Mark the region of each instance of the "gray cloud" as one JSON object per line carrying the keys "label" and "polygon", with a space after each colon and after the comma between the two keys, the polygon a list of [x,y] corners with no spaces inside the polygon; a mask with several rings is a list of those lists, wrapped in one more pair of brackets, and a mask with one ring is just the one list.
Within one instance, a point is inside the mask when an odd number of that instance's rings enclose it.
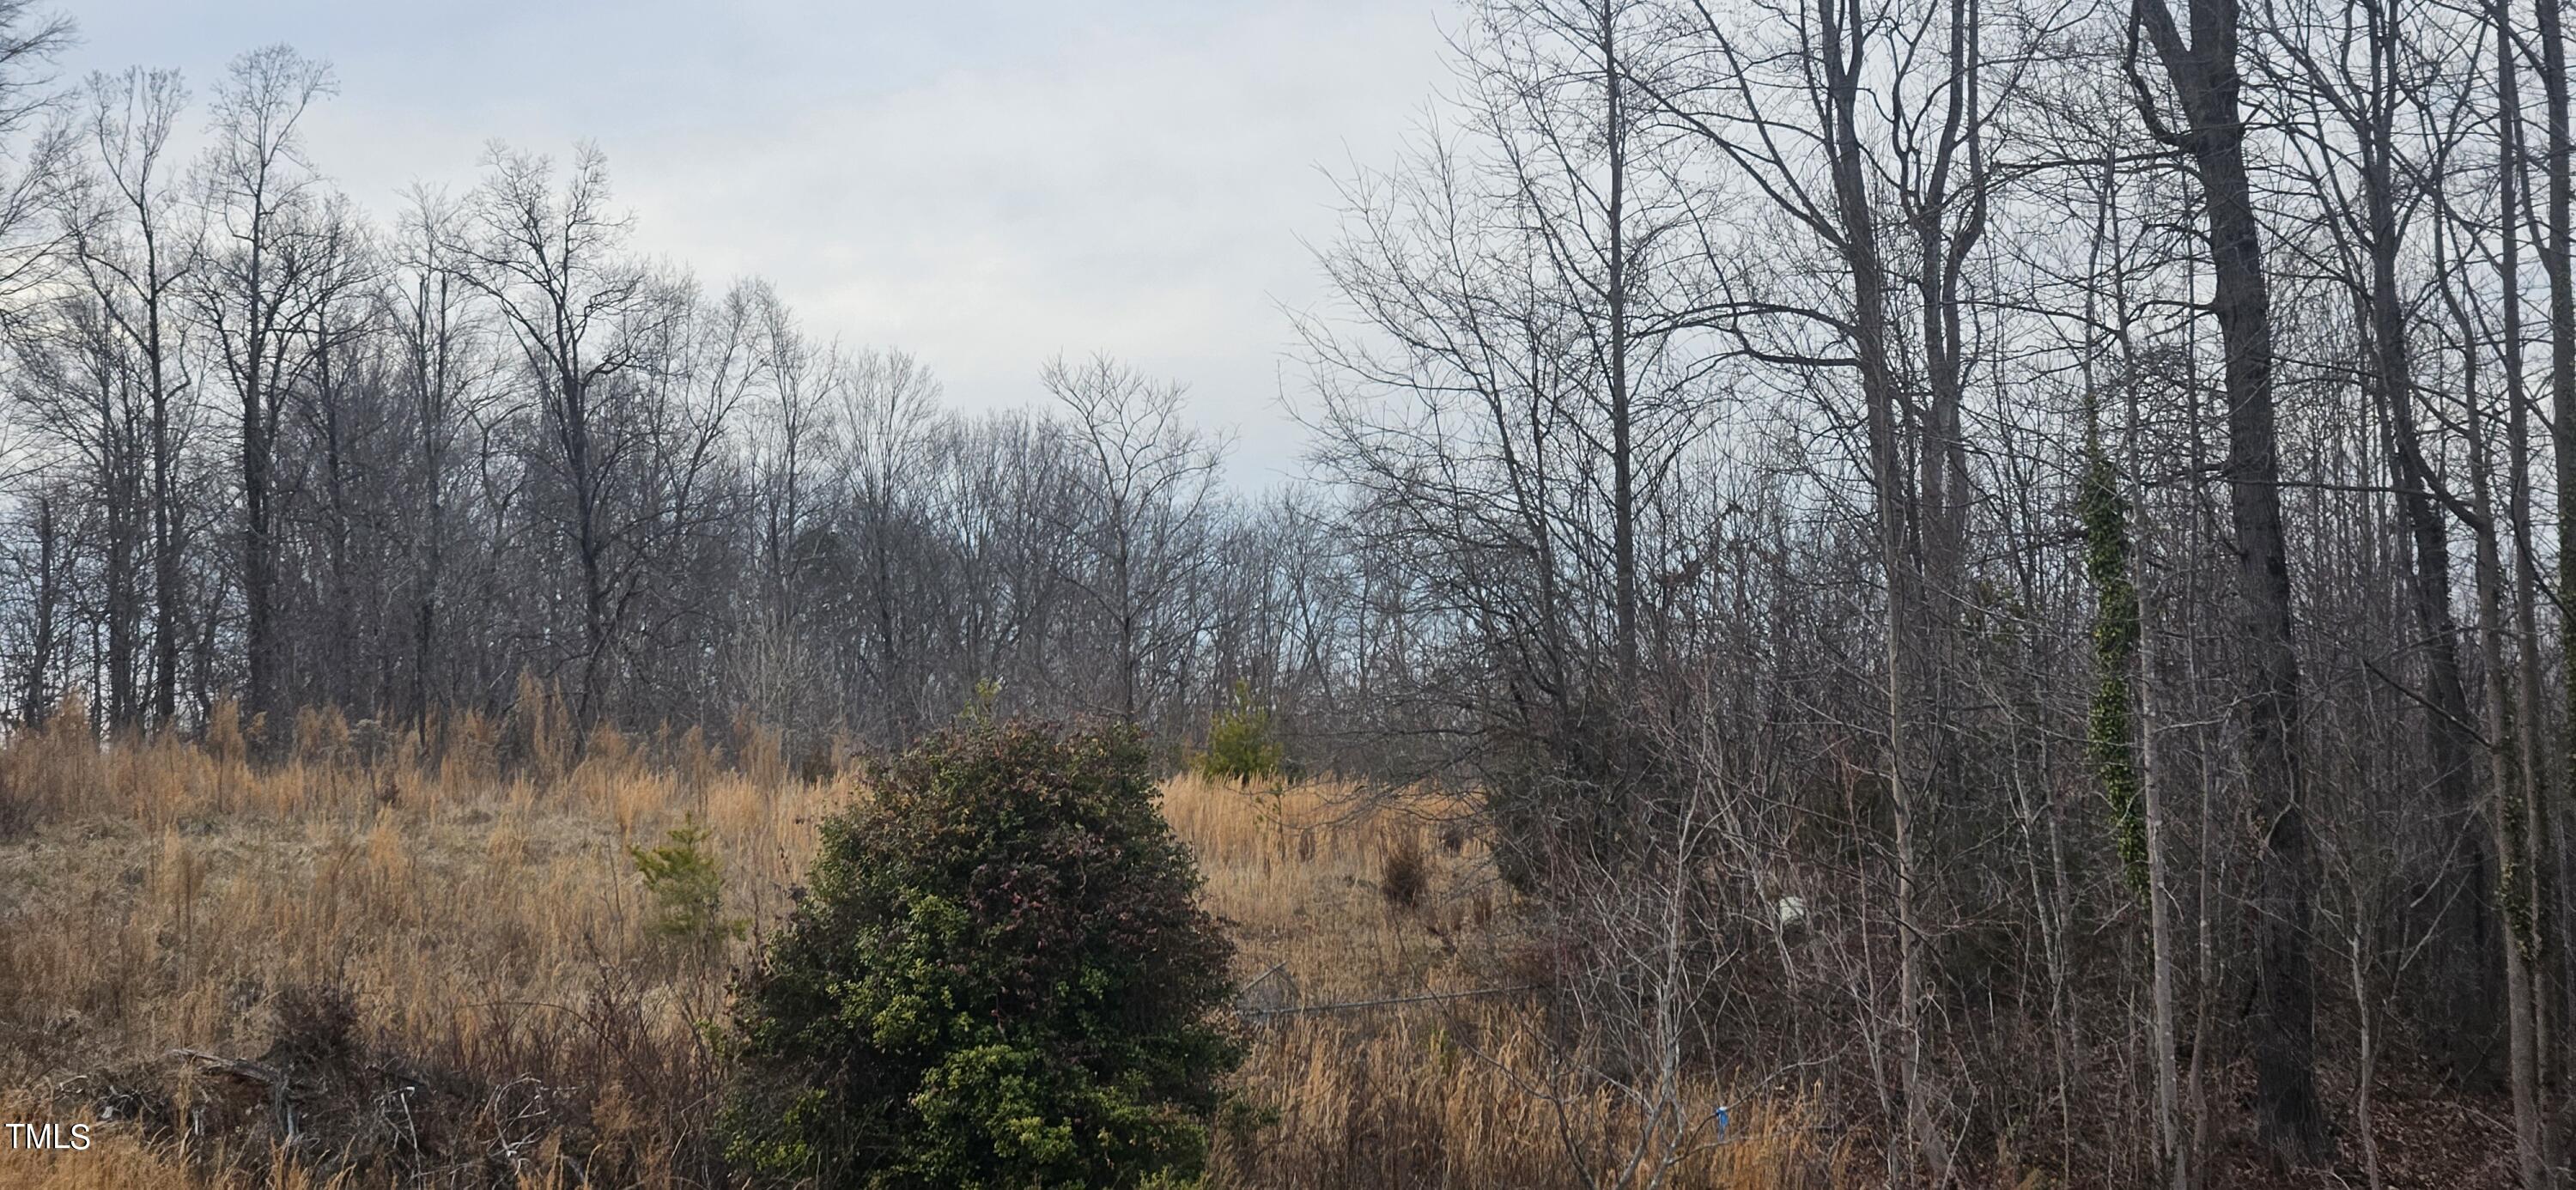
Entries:
{"label": "gray cloud", "polygon": [[1275,401],[1287,328],[1274,303],[1304,305],[1317,297],[1316,273],[1299,241],[1333,225],[1325,167],[1385,157],[1440,76],[1438,13],[1430,3],[1330,0],[1272,3],[739,4],[711,22],[710,6],[667,3],[396,6],[291,2],[201,6],[143,0],[90,0],[77,14],[85,41],[67,64],[75,70],[178,65],[201,94],[233,52],[281,39],[339,66],[344,92],[311,125],[312,155],[343,189],[380,212],[412,181],[468,186],[483,143],[494,138],[555,153],[586,137],[607,150],[622,200],[638,214],[641,247],[693,268],[712,285],[749,273],[770,277],[818,333],[917,352],[968,408],[1032,401],[1039,362],[1056,352],[1108,351],[1189,384],[1201,419],[1242,433],[1237,470],[1251,483],[1294,465],[1297,432]]}

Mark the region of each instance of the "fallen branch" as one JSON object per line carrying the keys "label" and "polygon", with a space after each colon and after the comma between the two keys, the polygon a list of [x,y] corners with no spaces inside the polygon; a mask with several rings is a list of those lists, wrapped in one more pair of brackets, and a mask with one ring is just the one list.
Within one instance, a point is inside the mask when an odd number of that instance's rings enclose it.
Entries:
{"label": "fallen branch", "polygon": [[276,1069],[254,1061],[230,1058],[204,1051],[182,1047],[166,1051],[164,1057],[182,1059],[198,1063],[210,1072],[221,1073],[246,1081],[273,1087],[284,1083],[286,1076]]}

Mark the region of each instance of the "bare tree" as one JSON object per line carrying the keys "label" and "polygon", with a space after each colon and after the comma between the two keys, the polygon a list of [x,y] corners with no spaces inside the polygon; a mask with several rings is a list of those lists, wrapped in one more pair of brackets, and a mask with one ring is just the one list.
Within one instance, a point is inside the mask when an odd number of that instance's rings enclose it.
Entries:
{"label": "bare tree", "polygon": [[282,725],[284,702],[274,499],[282,416],[290,389],[288,373],[320,301],[340,234],[323,213],[318,178],[304,156],[298,127],[313,104],[337,90],[330,67],[277,44],[235,58],[212,103],[215,139],[198,169],[199,198],[207,217],[205,256],[195,286],[197,314],[213,342],[220,371],[237,401],[236,443],[241,506],[240,580],[244,596],[246,707]]}
{"label": "bare tree", "polygon": [[[185,513],[179,506],[178,470],[189,427],[191,400],[179,306],[196,260],[193,238],[176,203],[174,175],[165,155],[187,95],[176,73],[131,70],[120,76],[92,75],[80,125],[95,154],[91,169],[66,195],[63,217],[70,254],[103,330],[115,337],[135,373],[130,382],[139,401],[144,505],[139,515],[148,517],[154,610],[152,684],[148,707],[110,695],[108,722],[130,730],[148,713],[162,725],[175,719]],[[131,571],[120,517],[111,515],[110,601],[134,606],[141,596],[113,594]],[[126,631],[110,626],[111,639]]]}
{"label": "bare tree", "polygon": [[1182,616],[1177,596],[1210,564],[1206,526],[1218,497],[1215,477],[1225,449],[1183,421],[1181,386],[1157,382],[1102,355],[1074,365],[1059,356],[1045,367],[1040,382],[1065,411],[1077,463],[1070,473],[1083,502],[1057,523],[1087,544],[1092,561],[1065,577],[1091,601],[1110,633],[1111,706],[1127,721],[1141,721],[1159,698],[1176,694],[1178,656],[1201,627]]}
{"label": "bare tree", "polygon": [[2161,100],[2132,57],[2130,75],[2142,116],[2159,137],[2190,155],[2200,184],[2214,288],[2210,308],[2220,328],[2229,446],[2225,469],[2237,552],[2245,645],[2244,760],[2264,849],[2258,873],[2258,996],[2254,1043],[2262,1130],[2276,1157],[2287,1166],[2309,1165],[2329,1151],[2314,1077],[2315,977],[2309,928],[2316,875],[2309,846],[2299,751],[2299,663],[2292,636],[2291,581],[2280,505],[2269,279],[2264,267],[2262,235],[2251,189],[2238,53],[2241,15],[2235,0],[2193,0],[2187,41],[2165,0],[2137,0],[2131,11],[2132,36],[2151,47],[2182,118],[2169,127]]}
{"label": "bare tree", "polygon": [[392,281],[384,295],[392,311],[391,332],[399,351],[399,372],[411,404],[410,455],[404,464],[415,499],[403,503],[405,550],[412,594],[410,711],[417,726],[438,707],[458,701],[455,686],[441,679],[444,605],[449,596],[448,575],[453,503],[462,498],[459,456],[479,403],[491,398],[485,326],[469,299],[472,292],[449,248],[459,236],[462,206],[442,192],[415,187],[396,233]]}
{"label": "bare tree", "polygon": [[651,364],[646,355],[681,316],[682,307],[642,264],[622,254],[630,222],[611,210],[605,159],[595,148],[582,147],[558,193],[549,159],[496,146],[486,154],[486,177],[474,194],[461,237],[448,246],[465,279],[487,298],[516,344],[538,432],[535,460],[559,489],[559,527],[570,550],[578,582],[577,719],[585,730],[600,714],[614,649],[638,594],[634,561],[644,523],[624,504],[645,467],[642,414],[654,391],[642,374]]}
{"label": "bare tree", "polygon": [[0,327],[28,308],[53,276],[60,262],[64,223],[56,217],[64,198],[61,189],[80,175],[77,128],[51,119],[62,98],[52,91],[51,61],[71,42],[75,28],[68,17],[39,12],[35,0],[0,0],[0,144],[7,148],[6,169],[0,169]]}
{"label": "bare tree", "polygon": [[2473,752],[2478,736],[2460,661],[2450,546],[2451,517],[2474,524],[2478,515],[2439,475],[2440,442],[2426,443],[2427,386],[2419,383],[2413,348],[2417,296],[2400,285],[2419,220],[2441,217],[2431,180],[2444,174],[2463,122],[2456,110],[2443,111],[2423,65],[2470,52],[2398,0],[2370,0],[2338,24],[2269,11],[2263,24],[2282,64],[2274,90],[2311,111],[2288,141],[2295,166],[2315,196],[2330,244],[2313,267],[2343,283],[2353,301],[2368,364],[2357,372],[2387,428],[2387,450],[2412,548],[2410,585],[2420,656],[2425,752],[2434,802],[2428,899],[2444,919],[2426,927],[2437,961],[2426,965],[2430,993],[2419,998],[2421,1019],[2454,1039],[2447,1060],[2453,1077],[2468,1086],[2487,1081],[2495,1033],[2491,864],[2475,806]]}

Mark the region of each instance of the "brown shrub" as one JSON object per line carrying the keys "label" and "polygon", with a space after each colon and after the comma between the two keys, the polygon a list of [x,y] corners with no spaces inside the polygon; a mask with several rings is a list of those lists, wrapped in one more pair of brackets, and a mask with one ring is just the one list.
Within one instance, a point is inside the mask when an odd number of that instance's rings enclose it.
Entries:
{"label": "brown shrub", "polygon": [[1418,908],[1430,885],[1430,867],[1417,833],[1407,830],[1400,833],[1382,856],[1380,891],[1390,905],[1400,909]]}

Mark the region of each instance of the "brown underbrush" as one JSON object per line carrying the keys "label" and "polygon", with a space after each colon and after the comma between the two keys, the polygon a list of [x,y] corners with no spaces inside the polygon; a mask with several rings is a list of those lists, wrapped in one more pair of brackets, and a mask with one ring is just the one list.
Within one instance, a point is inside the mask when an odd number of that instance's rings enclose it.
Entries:
{"label": "brown underbrush", "polygon": [[[748,724],[721,732],[597,733],[576,749],[540,690],[528,715],[391,728],[308,711],[263,750],[269,728],[219,710],[203,739],[98,744],[77,706],[0,750],[0,1118],[91,1125],[87,1150],[0,1149],[0,1186],[723,1185],[732,1180],[706,1128],[724,1076],[715,1035],[731,974],[790,905],[823,817],[862,792],[811,763],[790,768],[774,736]],[[1798,1098],[1733,1104],[1718,1085],[1690,1087],[1678,1110],[1648,1113],[1584,1070],[1581,1039],[1562,1036],[1522,976],[1523,921],[1455,805],[1436,797],[1373,805],[1330,783],[1260,790],[1180,777],[1165,788],[1165,813],[1201,859],[1207,900],[1237,940],[1249,1054],[1218,1132],[1212,1184],[1279,1187],[1609,1185],[1627,1171],[1667,1168],[1666,1186],[1836,1185],[1845,1158]],[[675,939],[635,852],[690,837],[721,873],[718,931]]]}

